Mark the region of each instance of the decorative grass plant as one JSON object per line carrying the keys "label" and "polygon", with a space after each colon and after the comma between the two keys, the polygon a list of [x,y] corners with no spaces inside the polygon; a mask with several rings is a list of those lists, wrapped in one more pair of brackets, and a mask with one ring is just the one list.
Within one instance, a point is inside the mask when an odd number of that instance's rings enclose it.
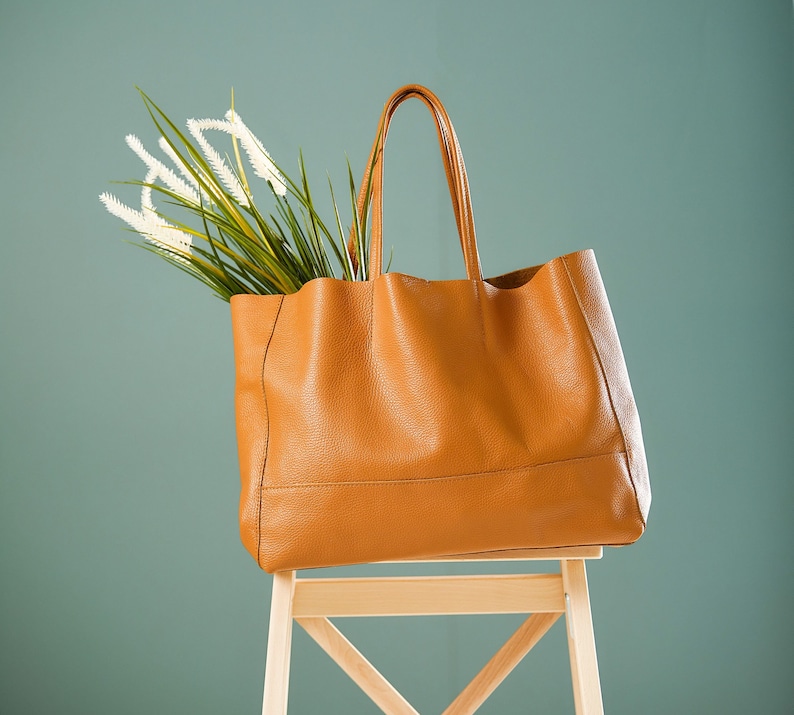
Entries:
{"label": "decorative grass plant", "polygon": [[[303,284],[317,277],[335,277],[350,281],[368,279],[370,182],[361,211],[357,204],[357,192],[349,162],[348,167],[352,231],[344,228],[329,177],[329,187],[334,216],[331,229],[318,213],[309,186],[302,152],[298,161],[299,177],[296,183],[277,165],[234,108],[234,97],[224,120],[188,119],[186,134],[144,93],[138,90],[160,135],[159,146],[172,167],[150,154],[135,135],[127,135],[126,142],[149,168],[144,180],[121,182],[141,187],[141,210],[132,209],[107,191],[99,197],[110,213],[123,220],[145,240],[139,244],[206,284],[225,302],[234,294],[284,294],[296,292]],[[262,180],[261,189],[273,203],[266,211],[256,205],[242,156],[244,152],[254,176]],[[212,129],[230,135],[233,159],[217,151],[204,135]],[[158,208],[152,200],[156,194],[169,209]]]}

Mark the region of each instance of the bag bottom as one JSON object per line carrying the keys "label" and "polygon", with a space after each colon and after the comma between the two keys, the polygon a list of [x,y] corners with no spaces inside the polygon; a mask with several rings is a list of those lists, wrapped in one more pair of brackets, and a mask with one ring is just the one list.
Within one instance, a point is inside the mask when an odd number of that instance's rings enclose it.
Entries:
{"label": "bag bottom", "polygon": [[268,572],[385,561],[406,560],[523,549],[627,544],[637,540],[645,530],[624,451],[606,454],[496,472],[437,478],[263,487],[261,497],[260,526],[257,561]]}

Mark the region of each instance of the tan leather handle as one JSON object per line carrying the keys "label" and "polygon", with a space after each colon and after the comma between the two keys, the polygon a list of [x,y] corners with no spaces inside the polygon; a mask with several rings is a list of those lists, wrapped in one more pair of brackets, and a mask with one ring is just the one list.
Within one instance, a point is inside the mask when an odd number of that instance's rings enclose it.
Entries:
{"label": "tan leather handle", "polygon": [[[371,152],[359,193],[358,202],[359,216],[363,212],[371,171],[372,175],[371,202],[372,206],[372,238],[370,248],[370,270],[369,279],[377,278],[382,272],[382,201],[383,179],[383,152],[391,119],[401,103],[412,97],[418,98],[428,107],[436,123],[437,132],[468,277],[471,280],[483,280],[477,248],[469,186],[461,149],[451,121],[438,97],[428,89],[419,85],[406,85],[395,92],[385,105],[379,124],[379,130]],[[354,257],[355,233],[351,231],[349,253]]]}

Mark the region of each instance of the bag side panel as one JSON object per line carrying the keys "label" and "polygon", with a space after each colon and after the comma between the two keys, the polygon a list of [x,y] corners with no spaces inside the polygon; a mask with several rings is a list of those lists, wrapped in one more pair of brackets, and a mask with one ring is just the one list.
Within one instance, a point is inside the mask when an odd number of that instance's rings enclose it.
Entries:
{"label": "bag side panel", "polygon": [[615,323],[593,251],[587,250],[564,256],[562,260],[568,272],[600,358],[613,405],[625,442],[630,474],[643,527],[646,523],[651,501],[649,478],[639,416]]}
{"label": "bag side panel", "polygon": [[241,540],[248,551],[260,564],[260,528],[262,504],[262,488],[269,436],[269,415],[263,381],[264,362],[284,296],[267,296],[237,295],[230,298],[236,375],[235,398],[236,425],[241,484],[239,515]]}

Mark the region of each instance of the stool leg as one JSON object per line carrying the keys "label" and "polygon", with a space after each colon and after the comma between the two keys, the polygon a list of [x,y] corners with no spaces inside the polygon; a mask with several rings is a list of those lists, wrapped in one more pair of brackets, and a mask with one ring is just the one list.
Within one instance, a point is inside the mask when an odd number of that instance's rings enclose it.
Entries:
{"label": "stool leg", "polygon": [[286,715],[287,708],[292,632],[293,597],[295,588],[295,571],[275,572],[273,579],[273,589],[271,602],[266,667],[265,674],[262,715]]}
{"label": "stool leg", "polygon": [[603,707],[587,581],[584,560],[561,560],[561,570],[566,600],[566,618],[576,715],[603,715]]}

